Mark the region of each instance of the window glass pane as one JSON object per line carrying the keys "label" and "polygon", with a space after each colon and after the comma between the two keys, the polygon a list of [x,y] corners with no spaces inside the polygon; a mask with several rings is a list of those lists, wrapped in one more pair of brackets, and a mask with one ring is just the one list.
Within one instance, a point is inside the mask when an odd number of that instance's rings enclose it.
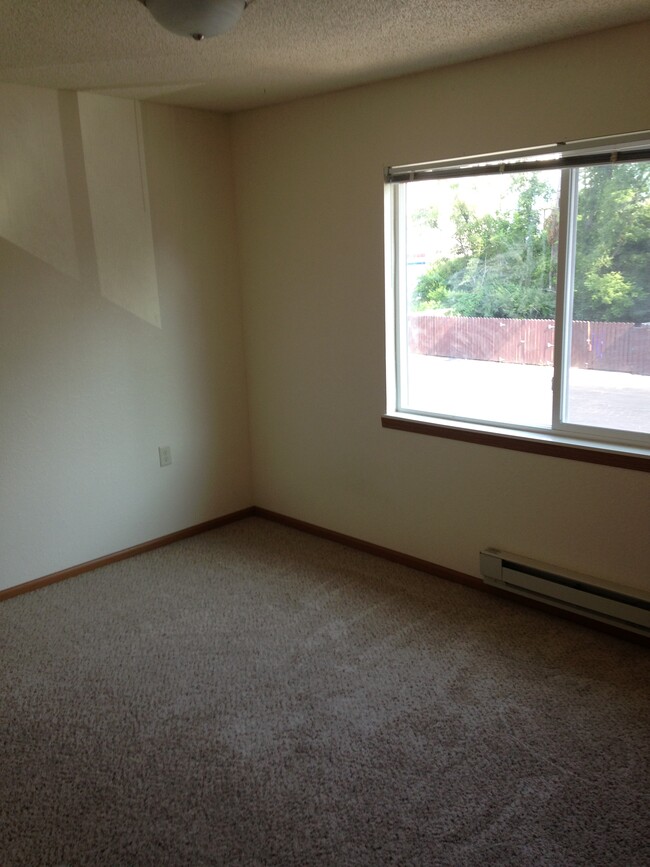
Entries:
{"label": "window glass pane", "polygon": [[551,427],[553,358],[557,260],[560,170],[551,170],[406,184],[405,213],[406,246],[402,263],[402,340],[400,408],[483,421],[541,427]]}
{"label": "window glass pane", "polygon": [[579,172],[571,358],[568,381],[566,422],[636,432],[650,432],[650,163],[631,163],[582,168]]}

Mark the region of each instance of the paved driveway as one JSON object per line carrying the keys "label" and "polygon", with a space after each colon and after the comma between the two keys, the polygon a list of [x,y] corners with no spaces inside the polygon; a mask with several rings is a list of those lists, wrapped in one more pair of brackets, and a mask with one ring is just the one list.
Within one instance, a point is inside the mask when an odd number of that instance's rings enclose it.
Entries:
{"label": "paved driveway", "polygon": [[[548,427],[551,423],[552,399],[551,385],[553,372],[551,367],[445,358],[411,354],[408,361],[409,377],[409,409],[434,411],[453,416],[466,416],[511,424]],[[629,431],[650,432],[650,376],[572,368],[569,377],[569,421],[580,424],[604,426]]]}

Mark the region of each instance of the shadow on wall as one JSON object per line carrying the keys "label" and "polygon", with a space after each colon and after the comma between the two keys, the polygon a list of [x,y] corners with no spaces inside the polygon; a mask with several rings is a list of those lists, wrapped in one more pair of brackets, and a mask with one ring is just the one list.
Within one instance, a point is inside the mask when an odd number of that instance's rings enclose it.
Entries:
{"label": "shadow on wall", "polygon": [[137,102],[96,95],[49,91],[9,85],[0,87],[0,112],[7,120],[0,129],[0,236],[66,276],[79,280],[87,291],[97,291],[102,297],[159,329],[161,322],[140,106]]}

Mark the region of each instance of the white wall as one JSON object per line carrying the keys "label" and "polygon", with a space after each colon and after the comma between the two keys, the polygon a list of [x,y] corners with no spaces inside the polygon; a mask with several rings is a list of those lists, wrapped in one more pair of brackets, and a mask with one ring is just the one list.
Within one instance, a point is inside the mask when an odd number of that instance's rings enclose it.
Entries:
{"label": "white wall", "polygon": [[[491,544],[631,585],[650,588],[649,482],[646,474],[384,430],[383,209],[383,166],[650,127],[647,96],[650,79],[650,25],[641,25],[237,116],[229,121],[215,114],[0,84],[0,590],[255,504],[476,575],[478,549]],[[173,466],[159,469],[157,445],[172,445]],[[239,241],[234,235],[231,145],[234,158]],[[246,367],[242,350],[239,269],[244,303]],[[252,483],[246,396],[251,410]]]}
{"label": "white wall", "polygon": [[[240,509],[251,504],[250,459],[230,158],[227,122],[219,115],[53,91],[1,85],[0,90],[0,552],[0,590]],[[171,445],[173,466],[159,468],[158,445]]]}
{"label": "white wall", "polygon": [[384,356],[383,167],[649,128],[650,24],[629,27],[389,82],[237,115],[233,121],[237,200],[253,452],[254,503],[264,507],[478,576],[478,549],[491,545],[622,583],[650,589],[649,478],[646,474],[381,429],[380,417],[385,407]]}

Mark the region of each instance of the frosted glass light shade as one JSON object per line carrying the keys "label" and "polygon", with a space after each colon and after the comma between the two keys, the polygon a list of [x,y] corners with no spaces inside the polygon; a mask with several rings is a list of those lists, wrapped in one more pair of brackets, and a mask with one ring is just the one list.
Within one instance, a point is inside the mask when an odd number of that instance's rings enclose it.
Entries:
{"label": "frosted glass light shade", "polygon": [[234,27],[244,11],[246,0],[144,0],[144,3],[156,20],[164,27],[174,33],[199,39],[218,35],[227,31]]}

